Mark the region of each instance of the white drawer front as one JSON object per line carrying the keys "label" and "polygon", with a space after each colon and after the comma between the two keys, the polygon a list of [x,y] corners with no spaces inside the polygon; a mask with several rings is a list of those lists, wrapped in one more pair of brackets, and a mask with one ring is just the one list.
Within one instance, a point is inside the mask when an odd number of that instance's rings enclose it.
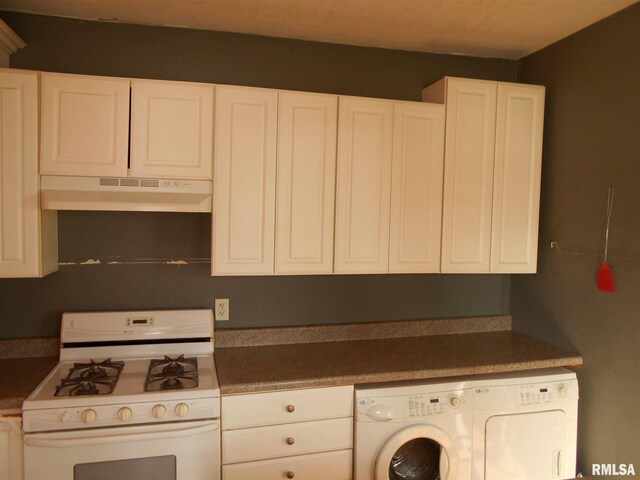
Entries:
{"label": "white drawer front", "polygon": [[352,450],[344,450],[274,459],[223,466],[222,473],[223,480],[277,480],[293,478],[295,480],[350,480],[352,476]]}
{"label": "white drawer front", "polygon": [[236,430],[222,432],[222,463],[226,464],[327,451],[353,448],[353,418],[347,418],[336,419]]}
{"label": "white drawer front", "polygon": [[353,416],[353,386],[335,387],[308,389],[230,396],[222,398],[222,426],[223,430],[315,420]]}

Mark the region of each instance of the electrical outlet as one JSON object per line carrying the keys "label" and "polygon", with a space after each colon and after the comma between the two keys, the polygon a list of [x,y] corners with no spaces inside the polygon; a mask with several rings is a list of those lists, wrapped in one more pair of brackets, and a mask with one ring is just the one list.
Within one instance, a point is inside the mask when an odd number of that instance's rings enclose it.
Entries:
{"label": "electrical outlet", "polygon": [[215,321],[229,321],[229,299],[224,299],[215,299]]}

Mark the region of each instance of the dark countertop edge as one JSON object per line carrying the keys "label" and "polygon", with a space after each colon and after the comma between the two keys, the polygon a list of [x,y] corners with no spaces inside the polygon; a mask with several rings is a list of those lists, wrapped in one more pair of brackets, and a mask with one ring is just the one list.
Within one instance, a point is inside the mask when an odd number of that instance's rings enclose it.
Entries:
{"label": "dark countertop edge", "polygon": [[310,378],[302,380],[281,381],[245,384],[232,384],[220,385],[221,396],[229,395],[309,388],[354,385],[358,384],[427,379],[473,375],[477,375],[560,367],[581,367],[583,363],[582,356],[577,355],[554,359],[536,360],[499,364],[480,365],[471,367],[448,368],[440,369],[378,373],[342,376],[324,376],[320,378]]}

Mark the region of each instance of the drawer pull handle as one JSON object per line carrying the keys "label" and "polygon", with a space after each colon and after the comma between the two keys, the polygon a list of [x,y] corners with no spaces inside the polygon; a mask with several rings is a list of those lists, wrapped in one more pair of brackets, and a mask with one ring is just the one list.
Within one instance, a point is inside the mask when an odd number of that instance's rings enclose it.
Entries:
{"label": "drawer pull handle", "polygon": [[293,405],[288,405],[286,408],[287,412],[291,413],[295,411],[295,406]]}
{"label": "drawer pull handle", "polygon": [[286,473],[286,477],[289,479],[293,479],[295,475],[294,472],[290,471],[287,471]]}
{"label": "drawer pull handle", "polygon": [[293,445],[295,443],[295,439],[291,437],[288,437],[286,441],[287,444],[289,445]]}

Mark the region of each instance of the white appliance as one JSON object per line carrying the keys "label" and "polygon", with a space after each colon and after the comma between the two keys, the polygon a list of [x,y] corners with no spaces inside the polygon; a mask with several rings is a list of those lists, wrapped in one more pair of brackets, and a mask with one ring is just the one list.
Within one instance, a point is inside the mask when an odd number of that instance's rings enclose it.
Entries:
{"label": "white appliance", "polygon": [[89,210],[134,211],[187,212],[212,212],[212,182],[208,180],[151,179],[107,177],[80,177],[43,175],[41,179],[41,205],[43,210]]}
{"label": "white appliance", "polygon": [[402,479],[429,480],[441,479],[462,480],[471,479],[472,403],[472,389],[464,380],[447,383],[435,381],[431,382],[392,384],[388,386],[356,386],[355,394],[356,404],[354,463],[354,476],[356,480],[398,480]]}
{"label": "white appliance", "polygon": [[213,356],[213,316],[211,310],[177,310],[79,313],[64,313],[62,321],[60,361],[23,404],[25,478],[31,480],[45,479],[68,480],[121,480],[126,478],[164,480],[220,479],[220,393]]}
{"label": "white appliance", "polygon": [[543,480],[575,478],[576,470],[578,385],[575,373],[563,368],[557,368],[479,377],[472,381],[474,396],[473,463],[473,480],[493,480]]}

